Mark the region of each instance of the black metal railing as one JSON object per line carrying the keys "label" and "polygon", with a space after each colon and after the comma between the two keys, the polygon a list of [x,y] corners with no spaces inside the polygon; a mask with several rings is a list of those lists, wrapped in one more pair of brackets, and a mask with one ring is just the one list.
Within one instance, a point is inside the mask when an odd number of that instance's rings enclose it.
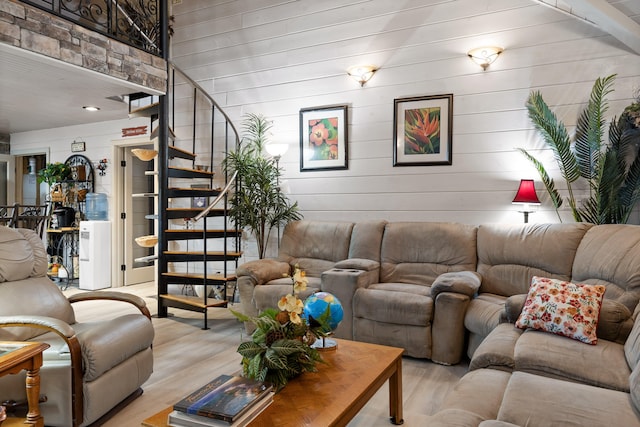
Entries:
{"label": "black metal railing", "polygon": [[36,7],[61,17],[67,20],[150,53],[157,56],[162,56],[163,50],[161,34],[162,29],[161,10],[158,0],[19,0],[22,2]]}

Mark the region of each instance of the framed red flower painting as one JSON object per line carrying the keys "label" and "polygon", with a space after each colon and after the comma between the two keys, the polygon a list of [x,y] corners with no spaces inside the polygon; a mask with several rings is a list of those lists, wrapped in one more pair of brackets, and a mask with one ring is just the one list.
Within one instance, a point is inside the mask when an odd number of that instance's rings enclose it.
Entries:
{"label": "framed red flower painting", "polygon": [[340,169],[348,169],[348,152],[347,147],[348,135],[347,128],[347,104],[321,107],[305,108],[300,110],[300,171]]}
{"label": "framed red flower painting", "polygon": [[453,94],[439,95],[394,99],[394,125],[393,166],[452,165],[452,130],[453,108]]}

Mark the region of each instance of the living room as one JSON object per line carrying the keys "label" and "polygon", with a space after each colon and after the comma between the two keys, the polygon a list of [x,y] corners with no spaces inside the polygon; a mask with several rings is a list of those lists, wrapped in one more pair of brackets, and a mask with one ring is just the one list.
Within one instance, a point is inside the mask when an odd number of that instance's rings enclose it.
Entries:
{"label": "living room", "polygon": [[[531,223],[555,223],[560,222],[535,168],[516,148],[525,148],[544,161],[563,194],[567,192],[552,153],[535,130],[524,107],[530,92],[539,90],[561,120],[572,130],[597,78],[616,74],[614,90],[609,96],[608,119],[619,115],[638,95],[640,60],[637,46],[638,6],[633,0],[609,2],[636,24],[635,42],[619,38],[623,28],[602,28],[597,19],[576,8],[572,15],[532,0],[419,2],[353,1],[312,2],[305,1],[225,2],[172,1],[171,60],[209,92],[239,127],[246,113],[262,114],[274,122],[271,140],[288,146],[279,163],[282,170],[283,188],[290,200],[297,201],[306,220],[450,221],[468,224],[521,223],[524,215],[511,203],[521,179],[534,179],[542,205],[528,218]],[[93,160],[107,158],[110,162],[106,175],[96,177],[96,190],[109,194],[112,221],[116,216],[115,147],[123,142],[122,129],[148,124],[145,119],[127,119],[124,111],[121,119],[10,133],[11,154],[24,156],[46,152],[50,162],[63,161],[72,154],[69,147],[74,140],[86,141],[86,155]],[[408,165],[394,162],[394,101],[415,97],[441,96],[452,94],[451,164]],[[341,167],[328,170],[301,170],[300,114],[303,109],[347,105],[348,135],[344,142],[348,156]],[[503,50],[485,70],[469,58],[472,48],[497,46]],[[369,64],[377,70],[363,86],[346,73],[351,66]],[[241,263],[257,259],[257,251],[252,241],[245,241]],[[558,211],[563,221],[572,222],[571,210],[566,204]],[[628,223],[640,225],[640,209],[635,209]],[[268,256],[278,253],[275,235],[270,243]],[[583,186],[582,197],[589,191]]]}
{"label": "living room", "polygon": [[[538,90],[568,127],[573,127],[597,77],[617,74],[613,92],[609,96],[609,116],[616,116],[635,99],[638,83],[638,54],[611,35],[589,23],[530,0],[513,3],[455,2],[399,5],[386,2],[344,2],[312,4],[305,2],[269,2],[259,7],[232,2],[217,6],[188,3],[173,4],[172,60],[210,93],[239,127],[245,113],[259,113],[273,121],[271,141],[287,144],[289,148],[279,161],[289,198],[299,202],[306,219],[450,220],[467,223],[520,222],[523,216],[511,202],[521,179],[534,179],[542,204],[530,221],[557,223],[558,219],[534,168],[516,148],[527,148],[545,162],[552,177],[561,182],[550,151],[535,131],[524,106],[531,91]],[[393,166],[394,99],[453,94],[453,107],[451,165]],[[348,105],[347,169],[300,172],[299,110],[329,105]],[[113,162],[113,140],[122,140],[122,129],[148,124],[144,119],[124,119],[120,121],[100,123],[11,134],[11,150],[20,153],[50,151],[49,161],[63,161],[71,154],[70,145],[73,140],[86,140],[86,155],[94,160],[106,157]],[[481,46],[501,46],[504,50],[486,70],[469,59],[466,52]],[[379,69],[363,87],[346,74],[348,67],[368,63]],[[115,166],[112,162],[106,176],[95,177],[98,191],[109,193],[111,207],[115,206],[112,186]],[[638,15],[631,1],[619,3],[632,17]],[[564,220],[572,218],[566,204],[559,213]],[[640,222],[637,209],[631,223]],[[247,260],[256,255],[248,247]]]}

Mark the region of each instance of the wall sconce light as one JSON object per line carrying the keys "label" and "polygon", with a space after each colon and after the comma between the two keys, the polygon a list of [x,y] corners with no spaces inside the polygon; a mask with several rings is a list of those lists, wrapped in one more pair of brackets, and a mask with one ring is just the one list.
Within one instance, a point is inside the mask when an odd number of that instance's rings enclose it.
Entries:
{"label": "wall sconce light", "polygon": [[471,60],[482,67],[484,71],[490,64],[494,62],[503,51],[503,49],[499,47],[482,47],[473,49],[468,52],[468,55]]}
{"label": "wall sconce light", "polygon": [[542,204],[539,200],[535,190],[534,181],[530,179],[522,179],[521,181],[515,197],[512,202],[512,204],[523,204],[522,210],[518,211],[524,213],[524,223],[528,223],[528,214],[534,212],[531,207],[532,205],[536,206]]}
{"label": "wall sconce light", "polygon": [[377,70],[376,66],[368,65],[361,65],[357,66],[353,66],[348,68],[347,73],[352,77],[359,83],[362,88],[366,82],[371,79],[373,75]]}

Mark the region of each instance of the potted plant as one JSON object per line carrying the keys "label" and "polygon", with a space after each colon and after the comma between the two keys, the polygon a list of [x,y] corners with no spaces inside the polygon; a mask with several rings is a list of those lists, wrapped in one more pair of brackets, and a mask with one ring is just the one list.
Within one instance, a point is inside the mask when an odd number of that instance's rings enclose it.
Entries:
{"label": "potted plant", "polygon": [[281,298],[278,302],[278,308],[267,308],[258,317],[250,317],[238,312],[230,310],[242,322],[252,322],[256,327],[250,341],[246,341],[240,344],[237,351],[242,357],[243,373],[246,377],[273,384],[276,392],[280,391],[291,379],[305,372],[315,372],[317,363],[322,361],[319,351],[311,345],[319,338],[332,329],[328,325],[330,314],[329,309],[317,319],[307,318],[303,313],[305,303],[297,296],[307,288],[308,280],[305,273],[296,264],[290,277],[292,281],[292,292]]}
{"label": "potted plant", "polygon": [[71,170],[70,166],[64,163],[57,162],[53,163],[48,163],[45,168],[41,169],[37,174],[37,182],[40,183],[45,182],[51,187],[52,184],[59,183],[67,179],[71,176]]}
{"label": "potted plant", "polygon": [[238,174],[238,184],[235,192],[230,202],[230,214],[240,228],[248,228],[255,237],[257,242],[259,258],[264,258],[270,235],[272,230],[277,227],[281,227],[294,220],[302,219],[297,203],[291,203],[285,195],[281,192],[278,184],[281,172],[274,158],[264,156],[263,153],[267,142],[267,137],[272,125],[264,116],[256,114],[248,114],[243,122],[244,137],[235,151],[228,153],[223,165],[225,172],[231,176],[236,170]]}
{"label": "potted plant", "polygon": [[[615,75],[603,78],[598,78],[592,89],[590,99],[586,108],[579,117],[573,143],[565,126],[550,109],[538,91],[531,93],[527,102],[529,117],[552,150],[569,193],[568,200],[574,219],[595,224],[618,223],[626,223],[635,205],[640,199],[640,132],[638,128],[637,111],[640,111],[640,105],[637,101],[625,109],[619,119],[613,118],[608,129],[609,142],[605,141],[606,127],[605,114],[608,108],[606,96],[611,93]],[[558,210],[563,200],[541,162],[524,149],[519,149],[536,167],[547,190],[560,220]],[[589,197],[582,201],[576,200],[572,185],[581,179],[586,180],[589,190]]]}

